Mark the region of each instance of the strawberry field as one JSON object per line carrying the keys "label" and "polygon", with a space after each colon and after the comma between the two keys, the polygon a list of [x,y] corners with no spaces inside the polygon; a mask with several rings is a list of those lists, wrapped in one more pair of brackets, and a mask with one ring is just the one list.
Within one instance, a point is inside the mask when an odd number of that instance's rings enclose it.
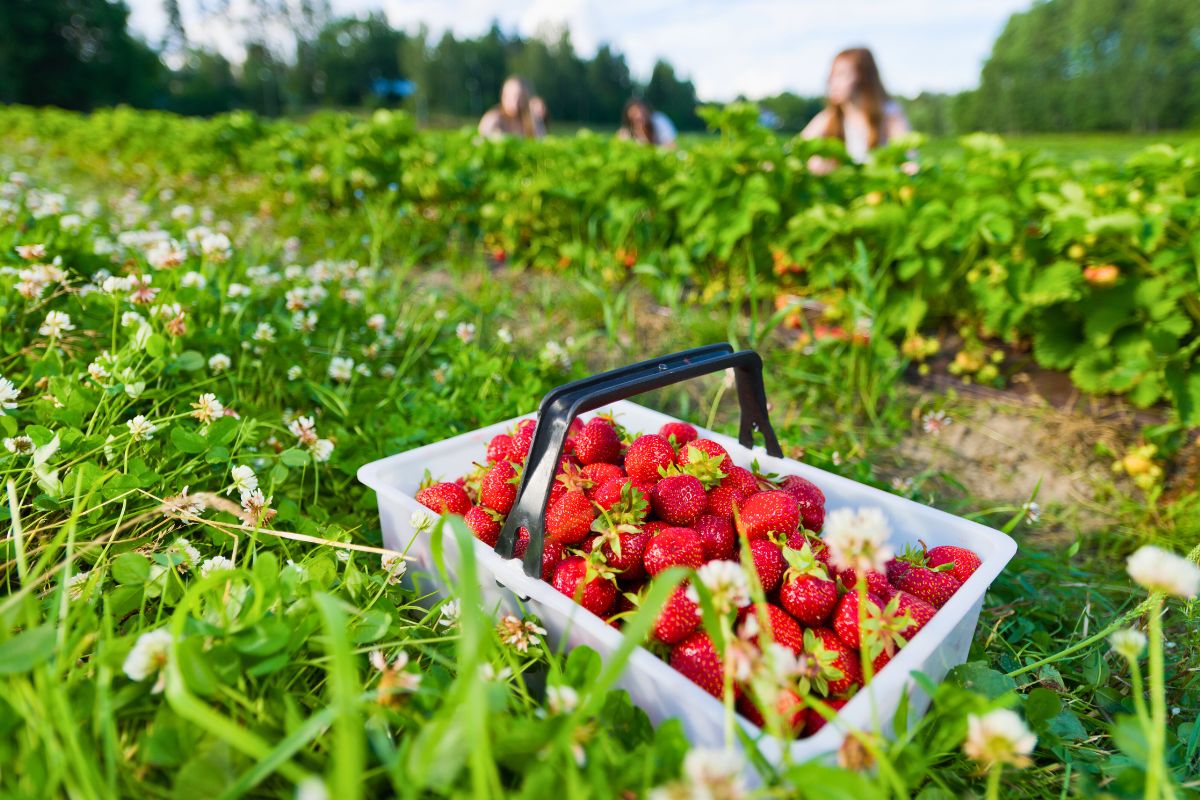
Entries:
{"label": "strawberry field", "polygon": [[[320,114],[299,123],[235,114],[201,120],[122,109],[87,116],[14,107],[0,110],[0,520],[5,589],[0,602],[0,783],[6,796],[321,797],[425,796],[718,797],[1186,797],[1200,795],[1200,630],[1195,596],[1200,545],[1200,147],[1152,145],[1121,161],[1056,162],[980,134],[923,155],[919,139],[882,150],[874,164],[815,177],[804,163],[839,146],[776,137],[737,104],[710,114],[711,133],[666,153],[587,133],[537,142],[480,142],[469,132],[420,132],[404,114]],[[572,427],[546,524],[545,580],[621,630],[630,645],[605,661],[589,648],[558,649],[534,615],[492,618],[467,559],[452,599],[414,590],[410,556],[385,545],[375,495],[355,479],[363,464],[525,414],[554,386],[624,364],[723,340],[761,354],[771,419],[787,457],[1008,532],[1020,550],[988,590],[967,661],[939,683],[916,677],[933,702],[923,719],[855,730],[828,760],[754,759],[751,739],[812,737],[970,582],[974,554],[931,546],[886,553],[877,512],[827,502],[821,481],[756,469],[688,426],[644,430],[588,414]],[[497,543],[523,470],[534,426],[521,423],[450,473],[427,476],[417,528],[437,541]],[[710,694],[724,712],[732,749],[693,748],[677,720],[655,725],[614,682],[639,643]],[[638,401],[702,428],[737,434],[737,392],[719,375],[651,392]],[[1054,402],[1025,387],[1056,386]]]}

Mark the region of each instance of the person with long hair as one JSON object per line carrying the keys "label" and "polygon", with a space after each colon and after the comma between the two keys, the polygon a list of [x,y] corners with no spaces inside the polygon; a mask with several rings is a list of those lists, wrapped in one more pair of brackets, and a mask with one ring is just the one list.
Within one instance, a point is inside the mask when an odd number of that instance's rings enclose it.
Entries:
{"label": "person with long hair", "polygon": [[644,99],[632,98],[626,102],[622,114],[622,125],[617,134],[620,139],[666,147],[675,147],[676,131],[674,126],[666,115],[653,109]]}
{"label": "person with long hair", "polygon": [[[835,56],[827,82],[826,106],[810,121],[801,134],[805,139],[834,138],[842,141],[850,158],[860,163],[866,160],[870,151],[909,131],[909,123],[898,103],[891,99],[884,88],[875,60],[868,49],[859,47],[844,50]],[[810,170],[824,174],[836,167],[837,161],[814,156],[809,163]]]}
{"label": "person with long hair", "polygon": [[522,77],[514,75],[507,78],[501,88],[500,102],[484,114],[479,123],[478,128],[479,133],[488,138],[495,139],[508,135],[529,138],[540,138],[545,135],[545,107],[540,98],[535,97],[531,85]]}

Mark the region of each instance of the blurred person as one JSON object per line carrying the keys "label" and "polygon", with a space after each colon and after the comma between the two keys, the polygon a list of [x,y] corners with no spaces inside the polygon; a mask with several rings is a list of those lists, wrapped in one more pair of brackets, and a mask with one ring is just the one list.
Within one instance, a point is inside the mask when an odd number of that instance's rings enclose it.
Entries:
{"label": "blurred person", "polygon": [[674,147],[676,139],[676,130],[670,119],[663,113],[656,111],[645,101],[639,98],[632,98],[625,104],[622,114],[622,125],[617,134],[617,138],[667,147]]}
{"label": "blurred person", "polygon": [[[826,107],[809,122],[800,135],[805,139],[834,138],[843,142],[849,156],[858,164],[867,160],[870,151],[911,130],[901,106],[889,97],[882,83],[876,63],[870,51],[865,48],[850,48],[838,53],[833,62],[827,83]],[[819,174],[827,174],[839,164],[835,159],[815,156],[809,160],[809,170]]]}
{"label": "blurred person", "polygon": [[496,139],[508,135],[526,138],[540,138],[545,135],[545,106],[541,98],[534,96],[532,86],[522,77],[514,75],[507,78],[501,88],[500,102],[484,114],[479,123],[478,130],[480,134],[490,139]]}

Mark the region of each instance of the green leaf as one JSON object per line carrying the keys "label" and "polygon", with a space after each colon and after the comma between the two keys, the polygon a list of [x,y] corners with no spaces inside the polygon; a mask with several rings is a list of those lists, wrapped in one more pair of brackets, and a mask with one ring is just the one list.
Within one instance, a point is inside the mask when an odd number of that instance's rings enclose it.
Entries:
{"label": "green leaf", "polygon": [[982,662],[970,662],[956,667],[948,673],[947,680],[972,691],[982,694],[989,699],[995,699],[1007,693],[1015,691],[1016,683],[1014,679],[987,666]]}
{"label": "green leaf", "polygon": [[167,369],[168,372],[186,371],[191,372],[205,368],[205,360],[201,353],[191,350],[183,352],[171,362]]}
{"label": "green leaf", "polygon": [[1036,730],[1041,728],[1059,713],[1062,707],[1061,699],[1057,693],[1049,689],[1038,687],[1030,692],[1025,703],[1025,714],[1028,724]]}
{"label": "green leaf", "polygon": [[1046,731],[1067,741],[1080,741],[1088,737],[1087,732],[1077,715],[1073,711],[1065,710],[1055,716],[1046,727]]}
{"label": "green leaf", "polygon": [[156,359],[162,357],[165,352],[166,342],[164,338],[161,334],[155,333],[147,338],[145,345],[145,351],[151,357]]}
{"label": "green leaf", "polygon": [[1195,365],[1189,372],[1179,367],[1171,367],[1167,369],[1165,374],[1167,386],[1172,394],[1182,423],[1189,426],[1200,424],[1200,365]]}
{"label": "green leaf", "polygon": [[187,454],[198,454],[204,452],[207,448],[207,443],[204,437],[190,431],[186,430],[180,426],[175,426],[171,428],[170,438],[172,442],[180,452]]}
{"label": "green leaf", "polygon": [[1137,718],[1130,715],[1120,715],[1111,728],[1112,739],[1118,747],[1133,763],[1144,768],[1148,762],[1149,745],[1144,731]]}
{"label": "green leaf", "polygon": [[280,453],[280,459],[282,463],[289,467],[301,467],[307,465],[310,461],[310,455],[305,451],[295,448],[290,448]]}
{"label": "green leaf", "polygon": [[1036,273],[1032,283],[1023,299],[1030,306],[1044,306],[1059,302],[1077,299],[1079,295],[1078,289],[1083,284],[1082,274],[1076,262],[1060,261]]}
{"label": "green leaf", "polygon": [[27,672],[50,658],[54,652],[56,641],[56,632],[54,626],[46,624],[19,633],[0,644],[0,674],[10,674]]}
{"label": "green leaf", "polygon": [[125,553],[115,559],[112,564],[111,573],[114,580],[119,584],[140,586],[145,584],[149,577],[151,562],[143,555],[136,553]]}
{"label": "green leaf", "polygon": [[210,445],[228,445],[235,437],[241,425],[241,421],[233,417],[224,416],[214,421],[209,427],[205,436]]}

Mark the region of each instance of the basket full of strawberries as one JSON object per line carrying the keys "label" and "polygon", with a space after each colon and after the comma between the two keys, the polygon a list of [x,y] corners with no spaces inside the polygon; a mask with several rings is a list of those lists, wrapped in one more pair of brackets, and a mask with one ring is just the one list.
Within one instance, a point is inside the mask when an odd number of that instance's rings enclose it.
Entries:
{"label": "basket full of strawberries", "polygon": [[[910,714],[922,713],[927,701],[910,677],[917,670],[936,680],[965,659],[986,589],[1015,551],[1013,540],[999,532],[785,458],[769,419],[760,356],[721,344],[674,354],[566,384],[546,394],[536,417],[509,421],[364,466],[359,478],[377,491],[387,546],[409,553],[436,590],[454,578],[455,553],[447,553],[444,572],[435,567],[422,513],[461,515],[472,534],[486,602],[500,615],[533,611],[552,639],[569,647],[586,644],[607,657],[621,642],[621,627],[637,611],[655,577],[673,568],[686,573],[657,614],[650,639],[632,655],[620,684],[655,721],[677,717],[696,744],[719,745],[725,734],[723,698],[734,702],[742,725],[767,757],[812,757],[835,749],[848,729],[891,717],[907,691]],[[733,439],[633,404],[629,397],[724,369],[734,373],[741,416],[739,436]]]}

